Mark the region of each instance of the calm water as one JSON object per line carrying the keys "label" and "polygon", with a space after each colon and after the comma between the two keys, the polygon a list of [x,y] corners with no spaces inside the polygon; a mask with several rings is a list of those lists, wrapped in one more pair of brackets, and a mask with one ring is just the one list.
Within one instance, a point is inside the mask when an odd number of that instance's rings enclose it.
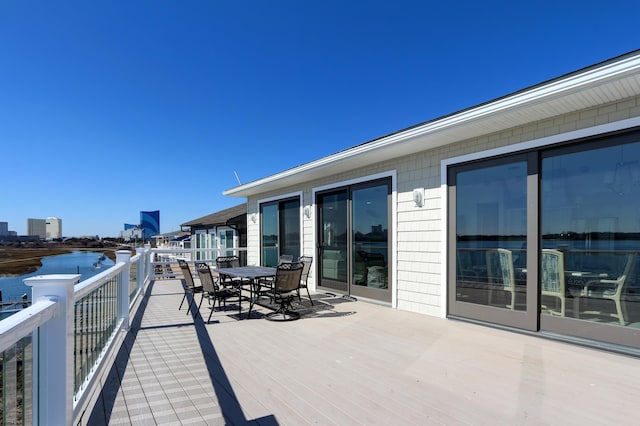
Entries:
{"label": "calm water", "polygon": [[42,267],[33,273],[16,277],[0,278],[0,288],[4,302],[20,300],[23,294],[27,294],[30,301],[31,299],[31,288],[23,284],[24,279],[35,275],[54,274],[81,274],[81,281],[101,272],[115,264],[110,258],[105,257],[97,264],[99,258],[104,255],[99,252],[75,251],[71,253],[47,257],[42,259]]}

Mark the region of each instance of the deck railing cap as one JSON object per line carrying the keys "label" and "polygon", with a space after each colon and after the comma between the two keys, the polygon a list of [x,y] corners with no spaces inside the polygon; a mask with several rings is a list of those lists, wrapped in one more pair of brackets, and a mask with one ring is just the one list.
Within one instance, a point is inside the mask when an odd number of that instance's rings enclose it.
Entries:
{"label": "deck railing cap", "polygon": [[80,274],[50,274],[46,275],[39,275],[27,278],[23,280],[24,284],[29,286],[46,284],[51,285],[59,285],[67,283],[73,283],[77,281],[81,276]]}

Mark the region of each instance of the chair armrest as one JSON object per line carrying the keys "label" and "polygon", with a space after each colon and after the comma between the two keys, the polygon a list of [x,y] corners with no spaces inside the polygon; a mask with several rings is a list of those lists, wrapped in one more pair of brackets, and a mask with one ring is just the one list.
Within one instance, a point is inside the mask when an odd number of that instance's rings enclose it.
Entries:
{"label": "chair armrest", "polygon": [[610,289],[615,289],[618,284],[619,284],[619,280],[607,279],[596,279],[594,280],[590,280],[586,282],[584,286],[581,294],[584,296],[591,296],[590,293],[594,290],[599,290],[603,292]]}

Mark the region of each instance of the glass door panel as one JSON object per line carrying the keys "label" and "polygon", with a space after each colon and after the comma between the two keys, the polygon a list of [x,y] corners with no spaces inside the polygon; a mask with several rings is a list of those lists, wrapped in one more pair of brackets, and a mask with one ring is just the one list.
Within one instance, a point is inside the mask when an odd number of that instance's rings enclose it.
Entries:
{"label": "glass door panel", "polygon": [[[542,277],[541,324],[542,329],[553,329],[554,319],[565,318],[589,323],[591,336],[601,333],[604,341],[617,335],[621,336],[616,343],[637,344],[637,332],[625,334],[622,328],[632,331],[640,324],[640,270],[638,263],[640,258],[640,144],[632,139],[631,143],[612,145],[597,144],[587,147],[549,151],[543,155],[541,173],[541,233],[543,253],[556,253],[560,260],[557,270],[558,280],[545,279],[544,268]],[[565,320],[567,326],[573,334],[578,329]]]}
{"label": "glass door panel", "polygon": [[290,255],[296,260],[300,255],[300,203],[298,199],[281,202],[279,212],[280,217],[279,244],[279,255]]}
{"label": "glass door panel", "polygon": [[206,235],[205,231],[197,230],[195,239],[196,245],[196,260],[202,260],[206,259],[206,252],[207,244]]}
{"label": "glass door panel", "polygon": [[328,193],[317,195],[318,222],[318,254],[319,260],[318,264],[319,278],[318,286],[321,288],[338,290],[342,292],[348,292],[347,277],[348,245],[348,193],[347,189]]}
{"label": "glass door panel", "polygon": [[233,250],[235,247],[234,239],[235,235],[235,231],[231,230],[222,230],[219,232],[220,246],[220,252],[222,256],[229,256],[237,254]]}
{"label": "glass door panel", "polygon": [[529,170],[535,159],[522,155],[509,159],[491,160],[483,163],[453,168],[450,175],[451,187],[450,192],[452,227],[450,259],[450,277],[454,278],[449,285],[449,306],[452,314],[525,328],[535,328],[535,309],[528,309],[529,305],[533,306],[536,299],[529,299],[529,291],[535,297],[535,280],[537,276],[537,265],[529,265],[527,246],[537,245],[534,240],[528,241],[528,234],[533,234],[530,238],[535,239],[535,231],[528,232],[530,224],[536,222],[527,213],[529,187],[536,177]]}
{"label": "glass door panel", "polygon": [[291,255],[296,260],[300,255],[300,199],[294,198],[266,203],[261,204],[261,265],[275,267],[281,254]]}
{"label": "glass door panel", "polygon": [[352,237],[351,276],[351,294],[356,295],[390,301],[389,282],[389,251],[390,247],[388,230],[389,226],[389,204],[390,186],[387,182],[381,183],[377,183],[354,186],[351,195],[351,233]]}
{"label": "glass door panel", "polygon": [[268,266],[276,266],[278,262],[278,203],[272,203],[270,204],[262,204],[261,207],[261,265]]}

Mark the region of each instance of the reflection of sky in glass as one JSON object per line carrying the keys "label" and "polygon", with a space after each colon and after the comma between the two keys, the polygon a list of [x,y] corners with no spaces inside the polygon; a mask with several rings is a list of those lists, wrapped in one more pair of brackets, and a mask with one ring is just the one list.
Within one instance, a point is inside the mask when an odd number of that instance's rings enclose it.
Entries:
{"label": "reflection of sky in glass", "polygon": [[[543,158],[540,174],[541,216],[542,234],[613,232],[640,232],[640,141],[629,144],[605,147],[586,151],[570,153]],[[456,200],[457,206],[457,235],[526,235],[526,162],[517,162],[461,172],[457,174]]]}
{"label": "reflection of sky in glass", "polygon": [[276,235],[278,223],[277,222],[277,211],[278,207],[276,203],[271,205],[263,205],[261,222],[262,228],[262,232],[263,236],[272,236]]}
{"label": "reflection of sky in glass", "polygon": [[456,199],[457,207],[457,218],[456,223],[458,235],[526,235],[526,209],[527,205],[526,190],[527,166],[525,162],[516,162],[463,172],[457,175]]}
{"label": "reflection of sky in glass", "polygon": [[334,237],[346,235],[347,199],[347,191],[341,191],[343,192],[323,196],[320,201],[323,213],[322,212],[324,226],[326,231],[330,228],[331,232]]}
{"label": "reflection of sky in glass", "polygon": [[543,160],[541,189],[542,197],[542,234],[569,232],[640,232],[640,142],[623,145],[603,148],[551,157]]}
{"label": "reflection of sky in glass", "polygon": [[352,195],[353,201],[353,232],[358,232],[365,234],[372,232],[373,228],[382,226],[382,231],[387,230],[388,225],[387,220],[388,212],[387,195],[388,191],[386,185],[375,187],[355,190]]}

